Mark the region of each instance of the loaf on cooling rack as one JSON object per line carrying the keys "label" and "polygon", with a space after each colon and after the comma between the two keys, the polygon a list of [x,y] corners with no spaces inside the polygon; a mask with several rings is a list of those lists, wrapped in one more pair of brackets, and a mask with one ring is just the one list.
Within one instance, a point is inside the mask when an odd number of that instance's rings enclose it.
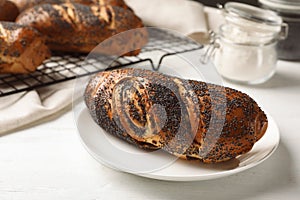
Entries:
{"label": "loaf on cooling rack", "polygon": [[22,11],[40,4],[54,4],[73,3],[77,3],[87,5],[97,5],[101,6],[106,5],[119,6],[124,8],[128,8],[128,7],[124,1],[125,0],[9,0],[11,1],[15,4],[16,4],[19,10]]}
{"label": "loaf on cooling rack", "polygon": [[[17,23],[33,27],[46,36],[47,44],[51,50],[71,52],[76,52],[89,53],[100,43],[114,35],[127,30],[144,27],[142,21],[131,10],[116,6],[109,5],[105,6],[94,5],[88,6],[75,3],[67,3],[58,5],[48,4],[43,4],[27,9],[19,15],[16,21]],[[137,55],[142,47],[147,43],[147,31],[144,29],[139,29],[133,33],[125,35],[117,39],[107,42],[105,46],[96,50],[100,53],[111,54],[115,55],[121,52],[131,52],[126,55]]]}
{"label": "loaf on cooling rack", "polygon": [[25,26],[10,22],[0,22],[0,73],[28,73],[34,71],[46,58],[50,57],[50,52],[48,48],[45,44],[45,39],[37,31],[30,27]]}
{"label": "loaf on cooling rack", "polygon": [[161,73],[138,69],[122,69],[118,70],[101,72],[92,77],[86,88],[85,95],[85,101],[93,120],[107,132],[143,149],[163,149],[172,154],[185,159],[193,159],[200,160],[206,163],[212,163],[225,161],[250,151],[255,142],[263,136],[267,128],[267,117],[254,100],[247,95],[236,90],[199,81],[186,80],[161,74]]}

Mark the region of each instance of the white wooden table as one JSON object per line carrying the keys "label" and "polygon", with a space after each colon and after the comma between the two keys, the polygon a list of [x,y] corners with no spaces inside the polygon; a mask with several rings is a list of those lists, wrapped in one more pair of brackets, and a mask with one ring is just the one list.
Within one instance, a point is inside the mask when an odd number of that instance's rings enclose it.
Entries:
{"label": "white wooden table", "polygon": [[167,182],[148,179],[112,170],[100,164],[91,157],[81,144],[74,121],[72,110],[68,109],[57,118],[47,119],[31,127],[0,137],[0,200],[37,200],[70,199],[74,200],[127,199],[145,200],[162,199],[179,200],[186,199],[190,200],[195,199],[214,200],[219,199],[238,200],[243,199],[276,200],[289,199],[287,200],[299,199],[300,193],[300,83],[300,63],[279,62],[276,75],[267,83],[261,86],[244,86],[228,84],[233,87],[238,88],[248,93],[258,101],[274,118],[279,126],[281,134],[281,141],[279,147],[271,157],[261,164],[244,172],[220,179],[197,182]]}

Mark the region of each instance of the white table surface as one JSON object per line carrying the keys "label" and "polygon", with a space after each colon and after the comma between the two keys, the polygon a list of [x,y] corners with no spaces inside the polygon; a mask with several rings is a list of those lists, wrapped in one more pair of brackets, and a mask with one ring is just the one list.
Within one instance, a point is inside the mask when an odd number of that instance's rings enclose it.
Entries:
{"label": "white table surface", "polygon": [[246,92],[256,99],[274,118],[278,124],[281,134],[281,140],[278,149],[268,160],[253,168],[231,176],[214,180],[195,182],[170,182],[153,180],[112,170],[100,164],[91,157],[81,144],[74,121],[71,107],[55,117],[45,120],[25,129],[12,132],[0,138],[0,200],[42,200],[65,199],[79,200],[112,199],[151,199],[189,200],[196,199],[212,200],[223,199],[238,200],[242,199],[279,200],[286,199],[290,200],[299,199],[300,193],[300,98],[300,63],[290,63],[280,61],[277,72],[269,82],[260,86],[244,86],[228,84]]}

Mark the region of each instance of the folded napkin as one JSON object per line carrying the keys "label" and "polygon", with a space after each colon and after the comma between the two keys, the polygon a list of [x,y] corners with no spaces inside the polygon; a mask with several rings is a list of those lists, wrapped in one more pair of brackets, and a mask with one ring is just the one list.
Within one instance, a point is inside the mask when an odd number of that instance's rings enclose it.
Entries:
{"label": "folded napkin", "polygon": [[23,127],[24,126],[37,121],[41,119],[52,115],[58,112],[69,105],[71,105],[72,100],[73,88],[73,81],[69,81],[64,83],[42,88],[40,89],[27,92],[18,93],[16,94],[3,97],[0,97],[0,136],[2,133],[6,133],[14,129]]}
{"label": "folded napkin", "polygon": [[[60,111],[68,106],[72,104],[73,85],[74,81],[69,81],[64,83],[42,88],[37,90],[30,91],[4,97],[0,97],[0,134],[9,132],[13,132],[14,129],[23,127],[37,121],[50,116]],[[137,15],[141,17],[145,24],[158,27],[172,29],[187,35],[196,32],[206,32],[207,28],[206,21],[202,4],[193,1],[183,0],[153,0],[149,1],[131,0],[125,0],[135,11]]]}

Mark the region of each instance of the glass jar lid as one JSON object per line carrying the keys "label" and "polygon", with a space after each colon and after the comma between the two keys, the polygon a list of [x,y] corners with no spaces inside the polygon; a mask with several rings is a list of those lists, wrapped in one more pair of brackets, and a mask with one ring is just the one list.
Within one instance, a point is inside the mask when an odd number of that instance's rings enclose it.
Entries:
{"label": "glass jar lid", "polygon": [[278,40],[286,38],[288,30],[287,24],[283,23],[282,19],[276,12],[269,10],[264,9],[246,4],[234,2],[227,2],[224,7],[218,7],[221,8],[227,25],[232,27],[233,32],[238,32],[242,34],[246,34],[255,38],[262,38],[269,41],[274,40],[272,39]]}
{"label": "glass jar lid", "polygon": [[299,14],[300,10],[300,1],[298,0],[259,0],[259,3],[275,10],[288,13]]}
{"label": "glass jar lid", "polygon": [[227,2],[229,3],[226,3],[224,8],[225,14],[225,19],[228,21],[233,22],[241,18],[242,18],[251,22],[262,24],[269,26],[281,26],[282,22],[282,18],[275,13],[275,12],[271,11],[245,4],[241,3],[231,2]]}

